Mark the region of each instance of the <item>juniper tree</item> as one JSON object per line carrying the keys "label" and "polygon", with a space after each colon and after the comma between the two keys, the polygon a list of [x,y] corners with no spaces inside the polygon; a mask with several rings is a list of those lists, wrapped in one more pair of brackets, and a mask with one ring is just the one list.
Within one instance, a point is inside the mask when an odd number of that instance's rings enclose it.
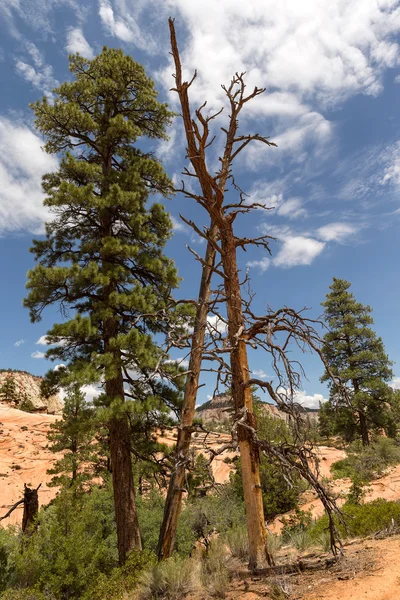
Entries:
{"label": "juniper tree", "polygon": [[371,431],[388,428],[390,419],[387,402],[390,398],[390,390],[387,383],[393,376],[391,366],[382,341],[370,327],[373,323],[372,309],[358,302],[349,290],[351,284],[344,280],[335,278],[323,303],[325,319],[329,329],[324,338],[323,352],[328,365],[347,387],[349,392],[346,399],[337,393],[337,386],[325,371],[321,381],[329,380],[330,394],[330,413],[334,420],[334,430],[338,433],[344,433],[347,439],[353,439],[356,435],[361,438],[364,446],[369,444]]}
{"label": "juniper tree", "polygon": [[94,408],[87,403],[78,383],[68,389],[65,399],[61,419],[50,425],[50,429],[47,436],[50,443],[51,452],[64,452],[63,457],[56,461],[52,468],[47,473],[54,475],[51,484],[69,487],[73,486],[80,487],[82,483],[91,477],[89,466],[94,459],[95,449],[93,444],[94,430]]}
{"label": "juniper tree", "polygon": [[64,317],[63,322],[54,325],[47,334],[49,343],[59,343],[47,353],[49,358],[62,360],[69,368],[59,376],[81,383],[97,382],[104,386],[103,405],[108,412],[107,419],[120,562],[124,562],[128,551],[141,545],[132,474],[130,410],[130,399],[140,402],[145,398],[164,399],[169,402],[173,393],[167,383],[172,380],[177,368],[163,360],[168,356],[155,343],[154,336],[177,330],[179,323],[169,327],[171,290],[179,283],[174,265],[162,252],[171,232],[171,221],[160,203],[149,204],[149,193],[156,192],[167,197],[172,186],[161,165],[151,153],[137,147],[139,140],[164,139],[172,116],[166,105],[159,102],[153,84],[142,67],[120,50],[104,48],[100,55],[90,61],[76,54],[69,57],[72,79],[54,90],[54,103],[50,104],[45,98],[32,105],[36,118],[36,126],[46,139],[45,151],[62,155],[58,171],[44,176],[45,205],[51,210],[44,239],[34,241],[32,250],[38,263],[28,274],[29,295],[25,301],[33,322],[39,321],[44,310],[51,305],[57,305]]}

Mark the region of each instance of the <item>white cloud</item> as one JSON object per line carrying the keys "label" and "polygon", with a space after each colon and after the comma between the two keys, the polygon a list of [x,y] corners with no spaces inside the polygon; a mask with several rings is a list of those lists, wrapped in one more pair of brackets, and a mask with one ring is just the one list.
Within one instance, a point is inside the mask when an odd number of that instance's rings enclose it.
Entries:
{"label": "white cloud", "polygon": [[[199,91],[213,101],[219,84],[227,81],[235,71],[248,71],[249,89],[256,83],[261,86],[264,82],[274,90],[293,97],[292,101],[287,100],[284,107],[315,96],[325,104],[341,101],[346,97],[358,93],[377,94],[380,90],[383,70],[398,63],[398,46],[393,39],[393,33],[400,30],[400,12],[395,0],[355,0],[350,4],[343,0],[332,0],[328,3],[322,3],[318,0],[306,0],[300,4],[297,0],[289,0],[283,5],[272,0],[250,0],[246,3],[236,0],[205,0],[201,3],[184,0],[169,0],[165,10],[172,13],[174,7],[179,10],[191,34],[183,54],[183,61],[187,69],[197,68],[199,72]],[[258,102],[261,112],[267,102],[266,97]],[[167,78],[172,70],[169,66],[166,72]]]}
{"label": "white cloud", "polygon": [[[151,54],[156,52],[159,47],[157,41],[152,35],[148,27],[144,28],[140,26],[137,21],[141,7],[140,1],[136,0],[135,5],[128,7],[124,1],[118,2],[114,9],[112,3],[108,0],[99,0],[99,15],[103,25],[108,34],[118,38],[122,41],[127,43],[131,43]],[[156,4],[155,8],[158,12],[161,9]]]}
{"label": "white cloud", "polygon": [[43,359],[45,357],[45,353],[37,351],[36,351],[31,354],[31,358],[38,359]]}
{"label": "white cloud", "polygon": [[252,375],[259,379],[265,379],[268,377],[266,373],[261,369],[257,369],[252,371]]}
{"label": "white cloud", "polygon": [[102,389],[94,385],[86,385],[81,387],[81,391],[85,394],[85,398],[89,403],[93,402],[93,399],[98,397],[103,391]]}
{"label": "white cloud", "polygon": [[294,235],[283,240],[283,244],[273,262],[275,266],[286,267],[291,267],[301,265],[310,265],[313,261],[323,250],[325,246],[325,243],[309,237],[299,236]]}
{"label": "white cloud", "polygon": [[45,63],[43,56],[37,47],[31,42],[27,42],[25,45],[25,49],[29,56],[33,64],[30,64],[18,58],[15,63],[17,71],[25,80],[32,84],[32,86],[38,89],[46,96],[50,99],[53,97],[52,89],[59,85],[58,80],[54,78],[52,66]]}
{"label": "white cloud", "polygon": [[248,261],[246,264],[247,267],[254,267],[260,270],[261,273],[263,273],[267,270],[270,265],[271,261],[268,257],[263,257],[262,259],[258,260]]}
{"label": "white cloud", "polygon": [[181,367],[186,368],[189,366],[189,360],[186,359],[182,357],[178,357],[180,358],[166,360],[165,362],[168,364],[174,364],[174,363]]}
{"label": "white cloud", "polygon": [[36,234],[43,231],[43,223],[49,216],[48,208],[43,207],[43,193],[41,187],[41,178],[43,174],[57,170],[58,160],[53,156],[46,154],[41,148],[43,141],[23,124],[13,122],[0,116],[0,232],[13,231],[28,231]]}
{"label": "white cloud", "polygon": [[298,403],[305,407],[310,408],[319,409],[319,403],[327,402],[327,399],[321,394],[307,395],[305,391],[299,391],[295,393],[293,400]]}
{"label": "white cloud", "polygon": [[[94,399],[98,397],[103,391],[100,387],[92,384],[88,384],[90,385],[85,385],[80,388],[80,390],[84,395],[87,402],[92,403]],[[59,393],[61,400],[64,400],[67,394],[66,388],[60,388]],[[59,368],[65,365],[58,365],[58,369]],[[57,368],[53,369],[57,371]]]}
{"label": "white cloud", "polygon": [[176,158],[177,131],[178,132],[176,125],[174,124],[168,132],[168,139],[160,141],[157,147],[156,152],[157,157],[165,164],[168,164]]}
{"label": "white cloud", "polygon": [[211,335],[216,332],[223,334],[227,332],[227,323],[226,323],[216,315],[208,315],[207,318],[207,325],[208,323],[207,329],[209,334]]}
{"label": "white cloud", "polygon": [[23,339],[21,339],[19,340],[14,343],[15,348],[16,347],[18,347],[25,343],[25,340]]}
{"label": "white cloud", "polygon": [[54,20],[52,12],[57,8],[64,6],[71,8],[74,12],[78,21],[83,19],[87,10],[86,4],[80,0],[34,0],[1,0],[0,5],[0,14],[7,23],[8,31],[16,38],[23,39],[19,29],[22,20],[28,27],[40,32],[41,36],[54,34],[53,25]]}
{"label": "white cloud", "polygon": [[400,377],[395,377],[390,383],[389,385],[394,389],[400,389]]}
{"label": "white cloud", "polygon": [[90,45],[87,41],[82,31],[78,26],[74,28],[70,28],[67,32],[66,49],[68,53],[78,53],[85,58],[92,59],[94,55],[93,50]]}
{"label": "white cloud", "polygon": [[189,231],[188,227],[185,225],[181,219],[178,219],[172,215],[170,215],[170,217],[172,224],[173,230],[176,232],[184,232],[188,233]]}
{"label": "white cloud", "polygon": [[47,336],[45,335],[41,336],[36,342],[37,345],[43,345],[47,346],[49,345],[56,346],[60,346],[64,345],[65,341],[65,338],[58,338],[58,341],[54,343],[50,343]]}
{"label": "white cloud", "polygon": [[343,242],[356,233],[356,228],[350,224],[337,222],[335,223],[331,223],[321,227],[317,230],[317,234],[319,238],[326,242],[333,241],[339,242]]}
{"label": "white cloud", "polygon": [[307,212],[302,206],[302,201],[298,198],[290,198],[281,204],[278,209],[276,213],[280,216],[288,217],[290,219],[295,219],[300,218],[306,216]]}

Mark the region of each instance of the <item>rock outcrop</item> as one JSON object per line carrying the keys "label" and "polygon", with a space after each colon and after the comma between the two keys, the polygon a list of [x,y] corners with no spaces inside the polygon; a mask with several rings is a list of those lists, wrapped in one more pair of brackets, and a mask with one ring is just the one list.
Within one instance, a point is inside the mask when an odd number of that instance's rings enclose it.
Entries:
{"label": "rock outcrop", "polygon": [[59,414],[62,410],[62,402],[58,395],[54,395],[47,398],[42,397],[40,387],[43,378],[21,371],[10,371],[0,371],[0,401],[13,407],[25,410],[29,412],[42,412],[50,414]]}
{"label": "rock outcrop", "polygon": [[[231,420],[233,412],[232,400],[230,394],[221,394],[213,397],[211,400],[196,408],[196,416],[204,422],[211,423],[226,423]],[[288,415],[280,410],[278,408],[275,404],[262,402],[262,407],[266,413],[275,418],[280,418],[288,422]],[[304,408],[304,411],[307,415],[309,419],[313,421],[318,419],[319,410]]]}

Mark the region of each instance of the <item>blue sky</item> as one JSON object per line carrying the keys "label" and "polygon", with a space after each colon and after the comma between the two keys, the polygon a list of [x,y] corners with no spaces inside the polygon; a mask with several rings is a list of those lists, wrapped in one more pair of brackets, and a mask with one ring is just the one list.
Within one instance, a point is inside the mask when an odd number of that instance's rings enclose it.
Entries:
{"label": "blue sky", "polygon": [[[310,316],[318,316],[333,276],[348,279],[358,300],[374,308],[375,327],[393,361],[396,376],[400,376],[399,312],[400,140],[400,4],[392,0],[330,0],[329,4],[314,0],[276,2],[269,0],[97,0],[2,0],[0,7],[0,275],[2,283],[0,298],[0,367],[24,369],[41,375],[51,366],[43,357],[46,346],[39,342],[53,322],[61,318],[56,309],[48,311],[41,323],[32,325],[22,303],[27,270],[34,264],[29,249],[33,237],[41,234],[47,211],[42,206],[41,175],[57,168],[57,158],[41,152],[42,141],[34,129],[29,103],[51,92],[57,84],[69,78],[67,53],[77,51],[91,59],[104,45],[121,48],[143,64],[156,83],[160,96],[176,108],[176,98],[169,90],[173,85],[167,18],[174,15],[186,74],[198,69],[196,84],[191,88],[193,106],[207,100],[209,108],[220,108],[224,100],[220,83],[228,83],[234,71],[246,71],[249,90],[255,85],[266,88],[266,92],[249,106],[242,122],[242,132],[270,135],[279,148],[253,147],[237,163],[237,179],[252,198],[276,210],[247,215],[237,224],[241,235],[269,233],[277,239],[271,243],[272,257],[256,247],[238,258],[242,270],[250,269],[256,312],[285,305],[295,308],[310,307]],[[190,199],[176,198],[166,203],[176,227],[167,251],[177,263],[183,281],[179,294],[185,297],[197,295],[199,267],[185,246],[189,244],[202,254],[204,247],[179,219],[179,212],[204,224],[208,219]],[[184,160],[184,141],[180,119],[176,119],[170,131],[170,141],[154,147],[172,178],[179,182]],[[299,399],[314,407],[327,388],[318,381],[323,369],[317,358],[303,356],[308,376]],[[251,369],[261,377],[272,376],[268,359],[259,352],[251,352]],[[210,377],[204,377],[205,386],[199,391],[199,402],[205,401],[214,388]],[[211,163],[217,159],[217,152],[210,156]]]}

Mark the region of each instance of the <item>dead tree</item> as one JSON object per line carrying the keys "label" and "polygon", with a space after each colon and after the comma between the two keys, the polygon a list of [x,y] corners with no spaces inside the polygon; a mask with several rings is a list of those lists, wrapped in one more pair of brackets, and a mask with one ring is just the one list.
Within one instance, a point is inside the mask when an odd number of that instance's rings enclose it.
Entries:
{"label": "dead tree", "polygon": [[[202,273],[197,306],[194,322],[194,329],[191,344],[190,357],[185,384],[182,410],[175,453],[176,459],[174,467],[170,477],[169,485],[165,504],[163,521],[161,526],[158,545],[158,556],[159,560],[170,557],[173,552],[184,488],[186,466],[189,460],[189,455],[192,430],[202,358],[207,321],[207,317],[210,295],[210,287],[216,252],[215,248],[217,229],[212,221],[207,235],[210,239],[207,243],[207,247],[202,269]],[[190,154],[194,154],[194,148]]]}
{"label": "dead tree", "polygon": [[[256,206],[247,205],[245,196],[236,185],[231,171],[234,160],[251,142],[258,141],[268,146],[275,146],[267,137],[258,134],[242,135],[238,133],[239,115],[245,104],[262,93],[263,89],[256,88],[246,96],[244,74],[235,74],[228,88],[223,87],[230,106],[230,111],[228,127],[222,129],[225,136],[224,150],[220,160],[221,166],[215,174],[211,174],[206,162],[206,152],[215,138],[210,139],[210,123],[221,112],[205,117],[203,111],[205,104],[195,111],[196,119],[192,115],[188,97],[188,90],[196,76],[196,72],[190,82],[182,82],[182,72],[173,19],[169,19],[172,53],[175,65],[176,91],[179,97],[187,142],[187,156],[194,171],[185,170],[186,175],[194,177],[200,185],[200,192],[196,194],[182,188],[186,196],[194,199],[206,210],[217,229],[217,242],[198,228],[195,223],[188,222],[198,234],[207,239],[219,255],[221,261],[213,269],[223,277],[228,323],[228,337],[230,350],[231,383],[234,408],[237,415],[245,407],[247,421],[255,430],[256,426],[253,410],[251,389],[248,384],[249,376],[246,341],[241,337],[245,324],[242,306],[241,290],[237,265],[237,248],[252,244],[268,248],[267,236],[251,240],[237,238],[234,233],[233,224],[238,214],[247,212]],[[266,566],[271,561],[267,546],[267,537],[263,509],[259,470],[259,451],[245,427],[240,427],[238,433],[250,552],[249,566],[253,568]],[[226,187],[229,179],[238,191],[241,199],[231,205],[225,202]]]}
{"label": "dead tree", "polygon": [[24,484],[24,496],[12,506],[4,516],[0,517],[0,521],[8,518],[15,509],[22,504],[24,508],[22,522],[22,532],[28,536],[32,534],[37,529],[36,518],[39,510],[38,491],[41,486],[41,484],[36,488],[31,488],[26,484]]}

